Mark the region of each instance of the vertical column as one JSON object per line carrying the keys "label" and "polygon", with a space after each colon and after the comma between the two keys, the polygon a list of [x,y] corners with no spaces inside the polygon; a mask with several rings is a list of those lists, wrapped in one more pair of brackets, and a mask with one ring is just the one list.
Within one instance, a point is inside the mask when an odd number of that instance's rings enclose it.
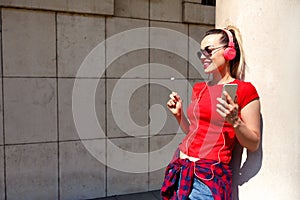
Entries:
{"label": "vertical column", "polygon": [[[295,80],[300,71],[298,65],[297,58],[300,42],[299,38],[300,30],[300,25],[297,21],[300,17],[300,1],[277,1],[275,5],[272,1],[247,1],[229,0],[225,1],[217,0],[216,15],[216,27],[223,27],[229,24],[237,25],[243,35],[244,47],[248,64],[248,69],[246,73],[246,80],[252,82],[256,87],[260,95],[262,107],[263,125],[262,150],[252,154],[248,154],[249,162],[250,167],[243,169],[242,174],[238,175],[235,181],[241,185],[239,193],[239,199],[300,199],[300,194],[297,190],[300,183],[298,178],[300,174],[299,168],[300,164],[299,159],[300,140],[299,133],[300,121],[299,100],[300,90]],[[262,165],[258,162],[262,161]]]}

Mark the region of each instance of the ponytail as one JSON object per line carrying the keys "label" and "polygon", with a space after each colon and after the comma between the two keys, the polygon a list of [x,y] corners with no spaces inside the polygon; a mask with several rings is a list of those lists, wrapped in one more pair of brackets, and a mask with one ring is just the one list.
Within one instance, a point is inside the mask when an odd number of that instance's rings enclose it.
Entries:
{"label": "ponytail", "polygon": [[230,72],[232,76],[233,77],[239,80],[244,80],[245,78],[245,72],[246,66],[245,55],[243,50],[243,46],[242,39],[239,29],[234,26],[230,25],[225,28],[230,31],[232,33],[234,42],[235,44],[235,48],[237,52],[237,56],[231,61],[230,62]]}

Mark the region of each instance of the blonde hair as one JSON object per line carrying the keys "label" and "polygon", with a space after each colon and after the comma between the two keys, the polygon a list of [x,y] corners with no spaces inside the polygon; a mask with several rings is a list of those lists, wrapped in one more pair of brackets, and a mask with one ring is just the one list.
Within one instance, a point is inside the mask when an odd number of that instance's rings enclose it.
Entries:
{"label": "blonde hair", "polygon": [[244,54],[242,38],[241,34],[238,28],[234,26],[230,25],[225,28],[228,30],[233,34],[233,37],[237,40],[235,41],[234,41],[237,46],[236,50],[239,51],[239,60],[237,61],[234,59],[232,63],[230,63],[231,65],[231,72],[233,77],[234,75],[236,79],[243,80],[245,79],[245,73],[246,65],[245,54]]}
{"label": "blonde hair", "polygon": [[[245,79],[245,75],[246,65],[245,56],[243,48],[242,38],[239,29],[234,26],[230,25],[225,28],[228,30],[232,33],[233,39],[233,41],[235,45],[236,55],[234,59],[229,61],[230,67],[230,73],[232,77],[237,79],[239,80],[243,80]],[[229,39],[227,33],[223,30],[225,29],[212,29],[207,31],[204,37],[208,35],[215,34],[220,34],[223,36],[219,39],[221,40],[220,42],[224,44],[228,44],[229,43]]]}

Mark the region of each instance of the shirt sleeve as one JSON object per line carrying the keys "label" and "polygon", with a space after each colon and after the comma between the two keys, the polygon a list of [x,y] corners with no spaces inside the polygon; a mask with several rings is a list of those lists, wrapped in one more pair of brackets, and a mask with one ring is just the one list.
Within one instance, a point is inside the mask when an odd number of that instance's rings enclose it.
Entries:
{"label": "shirt sleeve", "polygon": [[245,106],[251,102],[256,99],[259,99],[259,96],[255,87],[249,82],[243,82],[243,84],[240,84],[237,93],[238,98],[238,102],[240,109],[244,108]]}

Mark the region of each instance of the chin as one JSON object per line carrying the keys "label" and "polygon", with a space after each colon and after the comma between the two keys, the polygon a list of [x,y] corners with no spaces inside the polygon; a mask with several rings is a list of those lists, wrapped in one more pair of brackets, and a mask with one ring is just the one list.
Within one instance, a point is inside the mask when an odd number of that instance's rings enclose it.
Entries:
{"label": "chin", "polygon": [[211,71],[209,71],[205,69],[204,72],[206,74],[211,74]]}
{"label": "chin", "polygon": [[213,64],[210,64],[206,69],[205,67],[204,71],[206,74],[211,74],[217,71],[218,68],[217,68],[215,64],[211,63]]}
{"label": "chin", "polygon": [[210,74],[214,72],[216,69],[207,68],[205,70],[204,68],[204,72],[207,74]]}

